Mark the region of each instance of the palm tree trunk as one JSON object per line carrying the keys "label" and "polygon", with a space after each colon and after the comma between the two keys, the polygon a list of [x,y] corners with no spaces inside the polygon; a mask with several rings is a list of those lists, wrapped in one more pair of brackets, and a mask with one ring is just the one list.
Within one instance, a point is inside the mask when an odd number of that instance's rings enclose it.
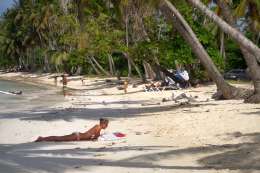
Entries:
{"label": "palm tree trunk", "polygon": [[128,58],[127,60],[128,66],[128,77],[129,79],[132,75],[132,69],[131,62]]}
{"label": "palm tree trunk", "polygon": [[48,57],[46,53],[45,52],[44,59],[44,67],[46,72],[49,72],[50,71],[50,67]]}
{"label": "palm tree trunk", "polygon": [[129,44],[129,33],[128,31],[129,29],[128,30],[129,26],[128,28],[129,20],[128,14],[126,14],[125,22],[125,26],[126,40],[126,45],[128,48]]}
{"label": "palm tree trunk", "polygon": [[92,60],[97,66],[105,75],[110,76],[110,74],[99,64],[93,56],[91,58]]}
{"label": "palm tree trunk", "polygon": [[109,54],[108,57],[109,64],[110,74],[113,75],[114,75],[114,64],[112,56]]}
{"label": "palm tree trunk", "polygon": [[224,64],[226,67],[226,60],[225,45],[225,33],[222,31],[220,31],[220,52],[224,60]]}
{"label": "palm tree trunk", "polygon": [[[255,58],[253,54],[252,54],[243,47],[240,42],[238,42],[239,46],[247,65],[249,69],[249,72],[253,82],[254,86],[254,95],[253,95],[245,100],[245,102],[258,103],[260,103],[260,66]],[[228,23],[234,27],[235,27],[235,21],[232,15],[232,13],[228,5],[225,1],[221,0],[218,0],[217,2],[218,6],[222,9],[222,14]]]}
{"label": "palm tree trunk", "polygon": [[96,73],[96,74],[101,75],[101,72],[96,68],[94,63],[93,63],[91,58],[88,58],[88,60],[92,67]]}
{"label": "palm tree trunk", "polygon": [[154,80],[156,76],[156,75],[152,68],[150,64],[144,60],[143,63],[144,68],[145,70],[146,78]]}
{"label": "palm tree trunk", "polygon": [[145,74],[144,74],[146,79],[149,79],[150,78],[148,70],[146,61],[144,59],[143,64],[144,70]]}
{"label": "palm tree trunk", "polygon": [[240,48],[242,52],[246,62],[249,68],[249,72],[253,82],[254,88],[254,94],[249,97],[246,100],[245,98],[245,102],[250,103],[260,103],[260,67],[256,60],[254,56],[245,49],[244,48],[240,46]]}
{"label": "palm tree trunk", "polygon": [[144,82],[145,80],[141,72],[138,67],[134,62],[129,56],[127,53],[123,52],[122,54],[123,54],[125,58],[129,61],[131,65],[133,65],[141,80],[142,79]]}
{"label": "palm tree trunk", "polygon": [[185,40],[191,47],[193,52],[200,60],[202,64],[208,73],[211,79],[216,83],[218,91],[220,91],[222,96],[226,99],[234,99],[240,97],[241,97],[240,89],[234,87],[230,85],[226,82],[205,50],[192,30],[188,24],[182,16],[174,6],[167,0],[161,0],[160,6],[159,7],[168,20],[172,21],[176,29]]}
{"label": "palm tree trunk", "polygon": [[[129,16],[128,12],[126,12],[125,25],[126,40],[126,46],[128,49],[129,45],[129,25],[128,27],[129,23]],[[132,75],[132,69],[130,60],[129,59],[127,60],[128,64],[128,77],[129,79]]]}
{"label": "palm tree trunk", "polygon": [[202,13],[206,15],[218,25],[225,33],[229,35],[244,48],[256,57],[256,58],[260,63],[260,48],[247,38],[241,33],[234,28],[232,27],[219,17],[213,12],[206,7],[200,0],[185,0],[195,7],[199,9]]}
{"label": "palm tree trunk", "polygon": [[[164,72],[160,71],[161,70],[157,70],[157,78],[160,80],[164,80],[165,78],[165,76]],[[155,63],[159,66],[160,66],[160,64],[159,60],[155,55],[154,59]]]}

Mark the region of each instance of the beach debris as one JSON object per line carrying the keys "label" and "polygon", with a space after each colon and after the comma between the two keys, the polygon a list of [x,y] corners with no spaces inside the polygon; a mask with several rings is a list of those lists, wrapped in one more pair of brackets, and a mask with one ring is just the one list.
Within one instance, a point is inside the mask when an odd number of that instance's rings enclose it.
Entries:
{"label": "beach debris", "polygon": [[22,91],[0,91],[0,93],[10,95],[21,95],[22,93]]}
{"label": "beach debris", "polygon": [[162,102],[166,102],[170,101],[170,99],[164,98],[163,97]]}
{"label": "beach debris", "polygon": [[124,90],[124,86],[117,86],[117,89],[120,90]]}
{"label": "beach debris", "polygon": [[136,135],[142,135],[142,133],[140,132],[135,132]]}
{"label": "beach debris", "polygon": [[235,132],[234,131],[233,136],[237,138],[242,136],[244,135],[240,132]]}
{"label": "beach debris", "polygon": [[110,83],[113,81],[110,79],[106,79],[105,82]]}
{"label": "beach debris", "polygon": [[144,134],[148,134],[152,132],[151,131],[148,131],[144,132]]}
{"label": "beach debris", "polygon": [[17,95],[21,95],[22,93],[22,91],[9,91],[9,92],[14,94]]}
{"label": "beach debris", "polygon": [[171,95],[172,100],[175,100],[175,96],[173,91],[172,93],[172,97]]}
{"label": "beach debris", "polygon": [[102,101],[103,106],[104,105],[106,105],[108,104],[104,101]]}
{"label": "beach debris", "polygon": [[104,155],[106,154],[99,153],[97,154],[95,154],[94,157],[106,156]]}
{"label": "beach debris", "polygon": [[160,105],[162,103],[159,102],[155,102],[157,103],[142,103],[141,106],[145,106],[156,105]]}
{"label": "beach debris", "polygon": [[181,101],[180,106],[186,105],[189,105],[190,104],[187,100],[186,102],[182,102]]}
{"label": "beach debris", "polygon": [[188,101],[189,102],[196,102],[198,101],[194,98],[196,97],[188,96],[184,93],[181,93],[181,94],[174,98],[174,94],[172,94],[172,100],[176,102],[179,100],[184,100],[184,99]]}

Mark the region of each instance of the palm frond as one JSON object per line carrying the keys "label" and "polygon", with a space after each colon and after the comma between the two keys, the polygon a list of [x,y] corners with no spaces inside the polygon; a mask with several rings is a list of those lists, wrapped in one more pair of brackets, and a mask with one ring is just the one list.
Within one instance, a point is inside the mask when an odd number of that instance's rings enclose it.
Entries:
{"label": "palm frond", "polygon": [[245,15],[248,3],[248,0],[242,0],[235,10],[234,12],[234,16],[239,17],[241,17]]}

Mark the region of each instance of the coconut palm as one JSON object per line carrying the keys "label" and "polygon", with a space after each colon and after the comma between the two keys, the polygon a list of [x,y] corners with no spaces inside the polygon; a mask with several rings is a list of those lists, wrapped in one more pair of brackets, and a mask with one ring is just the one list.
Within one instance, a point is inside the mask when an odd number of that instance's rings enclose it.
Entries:
{"label": "coconut palm", "polygon": [[[254,95],[245,100],[247,101],[245,102],[256,102],[254,103],[260,102],[260,66],[255,58],[253,54],[252,54],[247,50],[246,50],[240,42],[238,42],[240,49],[249,68],[250,75],[253,81],[254,87]],[[222,9],[221,11],[223,16],[229,24],[235,27],[235,21],[236,21],[233,15],[230,8],[226,2],[227,1],[221,0],[217,0],[217,2],[218,6]],[[242,1],[242,2],[238,7],[236,10],[236,13],[238,13],[238,9],[244,9],[245,7],[242,8],[242,6],[244,6],[246,1]]]}
{"label": "coconut palm", "polygon": [[245,96],[241,91],[241,90],[234,87],[228,84],[224,79],[218,70],[205,50],[192,30],[188,24],[176,8],[167,0],[161,0],[159,7],[160,9],[165,15],[169,20],[173,22],[174,26],[178,31],[181,35],[191,47],[194,53],[200,60],[202,64],[211,78],[216,84],[218,90],[224,98],[228,99],[244,97]]}
{"label": "coconut palm", "polygon": [[226,33],[237,42],[239,43],[252,54],[253,54],[258,61],[259,63],[260,61],[260,48],[238,31],[234,28],[232,27],[224,21],[213,12],[206,7],[203,3],[198,0],[185,0],[188,2],[192,5],[197,8],[204,14],[207,16],[212,20]]}

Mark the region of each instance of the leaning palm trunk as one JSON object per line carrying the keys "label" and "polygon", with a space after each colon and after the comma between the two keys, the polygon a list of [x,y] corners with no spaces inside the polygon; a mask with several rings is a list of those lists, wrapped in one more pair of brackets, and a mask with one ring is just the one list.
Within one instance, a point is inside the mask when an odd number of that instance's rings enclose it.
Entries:
{"label": "leaning palm trunk", "polygon": [[144,68],[145,72],[145,75],[146,79],[150,79],[154,80],[156,76],[156,75],[152,68],[150,64],[144,60],[143,63]]}
{"label": "leaning palm trunk", "polygon": [[224,59],[224,64],[226,67],[226,60],[225,45],[225,35],[223,31],[220,31],[220,52],[221,54]]}
{"label": "leaning palm trunk", "polygon": [[204,14],[214,21],[222,30],[242,46],[248,51],[255,56],[258,61],[260,62],[260,48],[258,48],[253,42],[248,39],[241,33],[234,28],[232,27],[219,17],[213,12],[207,8],[204,4],[199,1],[201,0],[185,0],[188,2],[192,5],[197,8]]}
{"label": "leaning palm trunk", "polygon": [[[250,97],[245,100],[247,102],[255,103],[259,103],[260,101],[260,67],[258,63],[253,54],[252,54],[243,47],[240,42],[238,42],[241,51],[249,69],[250,75],[253,81],[254,87],[254,95]],[[235,27],[235,21],[232,15],[232,13],[229,7],[226,2],[222,0],[218,0],[217,3],[220,8],[221,8],[222,14],[228,23],[234,27]]]}
{"label": "leaning palm trunk", "polygon": [[92,60],[97,66],[105,75],[110,76],[110,74],[99,64],[93,56],[91,58]]}
{"label": "leaning palm trunk", "polygon": [[90,64],[96,73],[96,74],[101,75],[101,73],[96,67],[94,63],[93,63],[91,58],[88,58],[88,60]]}
{"label": "leaning palm trunk", "polygon": [[254,56],[245,49],[244,48],[240,46],[240,48],[242,52],[246,62],[249,68],[249,72],[253,82],[254,86],[254,94],[249,97],[245,99],[245,102],[252,103],[260,103],[260,67],[256,60]]}
{"label": "leaning palm trunk", "polygon": [[234,99],[243,97],[242,92],[240,92],[241,90],[230,85],[226,82],[205,50],[192,30],[188,24],[182,16],[174,6],[167,0],[161,0],[161,2],[159,6],[161,10],[168,20],[172,21],[173,22],[176,29],[185,40],[191,47],[194,54],[198,57],[212,80],[216,83],[218,91],[220,91],[217,93],[221,93],[221,96],[226,99]]}
{"label": "leaning palm trunk", "polygon": [[141,72],[138,67],[134,62],[129,56],[127,53],[123,52],[122,54],[123,54],[125,58],[129,61],[131,65],[133,65],[140,78],[144,81],[145,81],[145,80]]}
{"label": "leaning palm trunk", "polygon": [[128,58],[127,62],[128,64],[128,77],[129,79],[132,75],[132,69],[131,62]]}
{"label": "leaning palm trunk", "polygon": [[109,53],[108,57],[109,65],[110,73],[113,77],[114,73],[114,62],[112,57]]}

